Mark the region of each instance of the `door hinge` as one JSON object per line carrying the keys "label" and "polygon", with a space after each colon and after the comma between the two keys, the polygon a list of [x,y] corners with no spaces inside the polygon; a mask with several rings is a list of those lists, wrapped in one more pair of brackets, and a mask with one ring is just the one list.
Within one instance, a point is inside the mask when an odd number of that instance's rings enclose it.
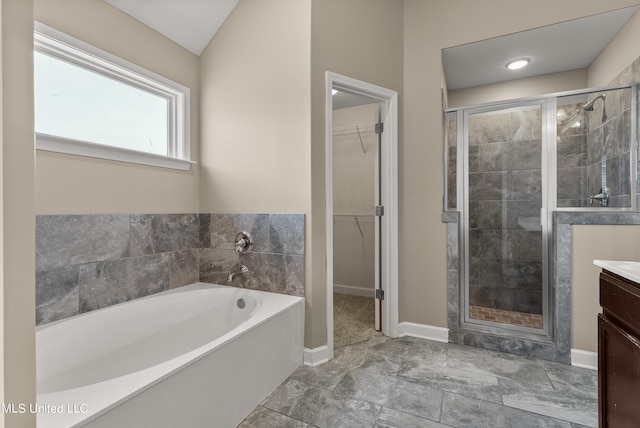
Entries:
{"label": "door hinge", "polygon": [[380,300],[384,300],[384,290],[380,289],[376,289],[375,294],[375,298]]}
{"label": "door hinge", "polygon": [[375,134],[381,134],[384,130],[384,126],[382,122],[375,124]]}
{"label": "door hinge", "polygon": [[376,206],[375,209],[375,216],[380,217],[384,215],[384,206]]}

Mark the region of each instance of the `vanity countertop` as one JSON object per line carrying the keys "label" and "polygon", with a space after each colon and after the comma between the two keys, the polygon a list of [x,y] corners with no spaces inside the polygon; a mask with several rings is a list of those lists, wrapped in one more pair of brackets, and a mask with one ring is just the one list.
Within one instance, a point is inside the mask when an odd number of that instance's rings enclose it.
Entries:
{"label": "vanity countertop", "polygon": [[626,261],[602,260],[594,260],[594,264],[606,270],[621,276],[627,279],[635,282],[640,283],[640,262]]}

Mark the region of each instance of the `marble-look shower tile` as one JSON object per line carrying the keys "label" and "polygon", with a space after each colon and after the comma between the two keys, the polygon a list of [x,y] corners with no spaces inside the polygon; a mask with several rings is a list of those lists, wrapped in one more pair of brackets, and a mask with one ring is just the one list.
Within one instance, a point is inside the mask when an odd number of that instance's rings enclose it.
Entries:
{"label": "marble-look shower tile", "polygon": [[506,234],[507,253],[505,257],[509,259],[526,260],[530,260],[537,261],[542,259],[542,237],[540,231],[512,230],[508,230]]}
{"label": "marble-look shower tile", "polygon": [[474,257],[495,258],[500,258],[502,251],[502,229],[471,229],[469,232],[469,254]]}
{"label": "marble-look shower tile", "polygon": [[198,214],[135,214],[130,216],[131,240],[131,256],[136,256],[197,248],[199,247],[199,235],[200,229],[199,218]]}
{"label": "marble-look shower tile", "polygon": [[542,314],[543,300],[542,290],[537,291],[535,290],[516,290],[513,295],[513,302],[512,311],[521,312],[532,314]]}
{"label": "marble-look shower tile", "polygon": [[268,252],[284,254],[300,255],[304,254],[304,238],[305,234],[304,227],[304,214],[269,214],[269,245]]}
{"label": "marble-look shower tile", "polygon": [[248,416],[247,416],[237,428],[273,427],[284,428],[306,428],[311,426],[303,422],[294,419],[269,409],[259,406]]}
{"label": "marble-look shower tile", "polygon": [[210,234],[209,240],[211,248],[235,250],[235,236],[240,232],[247,231],[253,236],[253,252],[260,252],[269,251],[269,214],[210,214]]}
{"label": "marble-look shower tile", "polygon": [[587,198],[587,170],[583,167],[574,167],[570,168],[558,168],[557,173],[557,195],[558,199],[574,199],[578,200]]}
{"label": "marble-look shower tile", "polygon": [[39,271],[85,263],[118,259],[124,257],[128,257],[130,253],[129,230],[129,215],[38,215],[36,219],[36,270]]}
{"label": "marble-look shower tile", "polygon": [[478,172],[497,171],[503,171],[508,169],[508,154],[511,143],[505,142],[494,142],[484,144],[478,147],[477,162],[478,160]]}
{"label": "marble-look shower tile", "polygon": [[163,253],[113,261],[93,263],[80,266],[78,278],[79,286],[80,309],[82,313],[123,302],[157,293],[168,289],[169,281],[169,258],[167,253]]}
{"label": "marble-look shower tile", "polygon": [[531,170],[540,169],[540,163],[542,147],[542,142],[538,138],[533,140],[522,140],[509,143],[506,149],[507,157],[507,161],[505,170]]}
{"label": "marble-look shower tile", "polygon": [[561,136],[558,140],[556,145],[557,149],[557,165],[558,169],[578,167],[584,167],[587,163],[586,140],[586,135],[580,134],[579,135]]}
{"label": "marble-look shower tile", "polygon": [[482,200],[477,202],[477,222],[475,227],[483,229],[489,229],[502,228],[503,201],[499,200]]}
{"label": "marble-look shower tile", "polygon": [[473,131],[469,131],[469,145],[478,145],[499,142],[512,141],[514,133],[512,126],[510,114],[476,115],[469,117],[468,128]]}
{"label": "marble-look shower tile", "polygon": [[78,279],[78,266],[72,266],[44,271],[36,272],[36,325],[39,325],[58,320],[79,314]]}
{"label": "marble-look shower tile", "polygon": [[469,274],[470,280],[474,285],[495,288],[500,287],[520,289],[541,289],[542,277],[542,261],[494,259],[479,257],[471,257],[469,263]]}
{"label": "marble-look shower tile", "polygon": [[511,171],[507,172],[507,188],[506,197],[508,200],[529,201],[541,201],[542,187],[541,169],[534,169],[532,170],[525,170]]}
{"label": "marble-look shower tile", "polygon": [[471,228],[478,228],[479,214],[479,202],[481,201],[475,200],[470,200],[468,204],[468,208],[469,226]]}
{"label": "marble-look shower tile", "polygon": [[540,140],[542,131],[541,120],[542,111],[538,108],[536,109],[518,110],[511,113],[511,117],[510,118],[513,135],[511,139],[514,141],[521,141]]}
{"label": "marble-look shower tile", "polygon": [[441,422],[450,426],[462,428],[492,427],[497,428],[523,427],[552,428],[572,428],[569,422],[502,406],[495,403],[456,394],[445,393],[443,401],[442,418]]}
{"label": "marble-look shower tile", "polygon": [[506,188],[504,185],[504,176],[505,172],[481,172],[469,173],[469,196],[470,200],[501,200],[506,193]]}
{"label": "marble-look shower tile", "polygon": [[506,201],[506,224],[507,228],[511,229],[540,230],[540,217],[541,201]]}
{"label": "marble-look shower tile", "polygon": [[337,427],[372,427],[381,408],[380,406],[363,400],[355,399],[349,399],[322,388],[312,386],[293,380],[287,380],[274,391],[265,401],[262,405],[267,408],[320,428]]}
{"label": "marble-look shower tile", "polygon": [[621,194],[620,189],[620,168],[621,170],[620,161],[621,161],[620,156],[618,156],[607,159],[606,166],[606,183],[609,188],[611,196],[616,196]]}
{"label": "marble-look shower tile", "polygon": [[478,156],[479,151],[479,147],[475,145],[471,145],[471,141],[468,143],[470,144],[468,148],[468,162],[469,166],[468,168],[470,173],[476,173],[479,171]]}
{"label": "marble-look shower tile", "polygon": [[188,249],[190,250],[177,251],[169,253],[169,288],[175,288],[194,283],[199,281],[199,264],[198,249]]}
{"label": "marble-look shower tile", "polygon": [[632,179],[631,170],[631,160],[630,153],[623,153],[620,157],[620,195],[631,195],[631,177]]}
{"label": "marble-look shower tile", "polygon": [[604,153],[607,158],[618,156],[630,150],[630,131],[631,127],[630,112],[628,110],[623,113],[613,118],[603,125],[604,141]]}
{"label": "marble-look shower tile", "polygon": [[602,128],[603,127],[599,126],[589,131],[587,138],[587,166],[592,165],[601,161],[604,142],[604,133]]}
{"label": "marble-look shower tile", "polygon": [[502,287],[497,288],[495,287],[482,287],[471,284],[469,286],[469,299],[470,305],[489,308],[511,311],[514,305],[513,300],[513,290]]}

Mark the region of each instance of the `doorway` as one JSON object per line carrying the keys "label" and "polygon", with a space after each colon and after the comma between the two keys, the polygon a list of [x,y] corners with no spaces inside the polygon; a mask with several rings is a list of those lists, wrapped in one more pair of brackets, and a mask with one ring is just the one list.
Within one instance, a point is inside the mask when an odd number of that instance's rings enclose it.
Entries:
{"label": "doorway", "polygon": [[[377,329],[387,336],[396,337],[398,320],[397,301],[398,272],[397,179],[397,92],[333,73],[327,71],[326,80],[326,184],[327,334],[328,359],[333,358],[334,340],[334,290],[355,301],[357,297],[367,297],[372,313],[366,308],[357,308],[362,318],[375,318],[368,333]],[[336,124],[334,124],[334,110],[344,110],[335,116]],[[341,285],[338,280],[352,283]]]}
{"label": "doorway", "polygon": [[379,120],[380,102],[371,98],[335,90],[333,97],[333,223],[334,287],[333,291],[334,313],[334,349],[364,341],[381,332],[380,317],[380,299],[376,299],[376,291],[378,284],[379,251],[375,247],[379,243],[374,209],[378,205],[379,173],[378,163],[379,155],[379,134],[375,131]]}
{"label": "doorway", "polygon": [[498,323],[505,328],[549,336],[548,291],[548,238],[551,232],[548,217],[547,155],[548,139],[543,130],[548,129],[546,99],[527,102],[515,102],[505,106],[494,106],[465,110],[463,117],[466,168],[463,217],[465,250],[465,288],[467,299],[467,322],[482,325]]}

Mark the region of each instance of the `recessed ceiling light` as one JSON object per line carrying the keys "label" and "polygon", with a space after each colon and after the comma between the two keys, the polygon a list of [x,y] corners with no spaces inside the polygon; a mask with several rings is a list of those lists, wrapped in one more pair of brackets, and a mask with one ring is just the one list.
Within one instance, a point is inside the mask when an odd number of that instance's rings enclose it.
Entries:
{"label": "recessed ceiling light", "polygon": [[517,70],[522,68],[526,66],[531,62],[531,58],[522,58],[514,60],[513,60],[507,63],[506,66],[509,70]]}

